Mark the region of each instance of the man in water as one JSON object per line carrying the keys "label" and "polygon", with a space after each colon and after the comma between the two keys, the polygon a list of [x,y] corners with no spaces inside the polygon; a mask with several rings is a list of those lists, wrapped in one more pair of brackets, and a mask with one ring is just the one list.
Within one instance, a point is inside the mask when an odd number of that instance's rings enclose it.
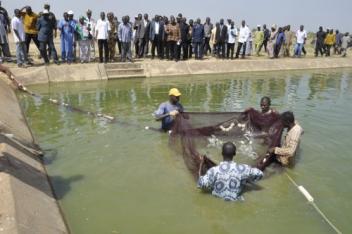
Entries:
{"label": "man in water", "polygon": [[213,195],[217,197],[222,198],[226,201],[230,201],[243,200],[241,193],[245,183],[248,181],[255,181],[260,180],[263,176],[263,172],[256,168],[251,168],[250,166],[243,164],[238,164],[233,161],[233,158],[236,154],[236,146],[231,142],[226,142],[222,147],[223,163],[222,161],[219,165],[208,170],[204,176],[201,176],[201,170],[204,159],[202,157],[199,173],[198,187],[202,189],[202,190],[211,191]]}
{"label": "man in water", "polygon": [[162,125],[161,127],[164,131],[168,131],[171,130],[175,118],[178,114],[183,112],[184,111],[183,106],[179,103],[181,94],[179,90],[177,88],[173,88],[169,90],[169,101],[162,103],[159,107],[154,113],[155,119],[158,121],[162,121]]}
{"label": "man in water", "polygon": [[263,170],[273,162],[275,161],[279,162],[283,166],[288,166],[292,160],[295,155],[298,148],[300,142],[300,138],[303,133],[303,129],[295,120],[293,113],[288,111],[281,114],[280,118],[282,123],[283,127],[288,129],[287,134],[281,147],[273,147],[269,149],[267,155],[258,165],[259,169]]}
{"label": "man in water", "polygon": [[[265,115],[273,113],[276,113],[276,110],[272,108],[271,107],[271,99],[269,97],[265,96],[261,98],[260,104],[261,110],[261,114]],[[249,108],[244,111],[247,112],[253,109],[254,108]]]}

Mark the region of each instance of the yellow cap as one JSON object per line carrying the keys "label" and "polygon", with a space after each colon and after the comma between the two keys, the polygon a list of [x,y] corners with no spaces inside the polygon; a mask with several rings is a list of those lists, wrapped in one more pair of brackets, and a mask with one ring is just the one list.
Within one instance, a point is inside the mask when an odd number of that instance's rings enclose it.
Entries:
{"label": "yellow cap", "polygon": [[182,95],[181,94],[180,92],[177,88],[173,88],[169,90],[169,96],[172,96],[170,95],[175,96],[177,97]]}

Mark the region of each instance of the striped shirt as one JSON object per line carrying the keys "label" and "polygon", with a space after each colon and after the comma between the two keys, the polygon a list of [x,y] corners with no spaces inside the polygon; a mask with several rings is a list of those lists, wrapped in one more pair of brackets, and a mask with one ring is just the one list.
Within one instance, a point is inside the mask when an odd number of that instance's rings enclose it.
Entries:
{"label": "striped shirt", "polygon": [[278,161],[279,161],[284,165],[288,165],[289,163],[289,159],[294,156],[298,147],[300,142],[300,138],[303,133],[303,130],[301,126],[297,123],[296,123],[294,127],[293,127],[288,131],[286,136],[282,147],[275,147],[275,153],[277,157]]}
{"label": "striped shirt", "polygon": [[174,41],[176,42],[180,40],[180,28],[178,24],[174,24],[170,23],[166,26],[166,30],[165,30],[167,34],[167,41]]}

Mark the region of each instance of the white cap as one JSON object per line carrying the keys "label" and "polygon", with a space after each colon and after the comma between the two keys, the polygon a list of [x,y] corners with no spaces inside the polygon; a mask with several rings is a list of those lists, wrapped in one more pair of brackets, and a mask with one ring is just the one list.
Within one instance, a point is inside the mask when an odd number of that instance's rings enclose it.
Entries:
{"label": "white cap", "polygon": [[71,9],[69,12],[68,10],[68,15],[74,15],[74,13]]}
{"label": "white cap", "polygon": [[261,27],[260,23],[259,25],[258,23],[257,27]]}
{"label": "white cap", "polygon": [[44,9],[42,13],[45,14],[49,14],[49,11],[46,9]]}

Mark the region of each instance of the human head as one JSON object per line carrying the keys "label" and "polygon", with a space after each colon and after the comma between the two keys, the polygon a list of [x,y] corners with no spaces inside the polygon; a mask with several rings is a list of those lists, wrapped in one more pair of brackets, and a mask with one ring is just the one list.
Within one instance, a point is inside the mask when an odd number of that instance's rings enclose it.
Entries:
{"label": "human head", "polygon": [[220,19],[220,25],[223,25],[224,23],[224,19]]}
{"label": "human head", "polygon": [[79,18],[79,22],[83,25],[85,20],[85,18],[86,17],[82,16]]}
{"label": "human head", "polygon": [[269,111],[270,109],[271,103],[271,99],[269,97],[265,96],[263,97],[262,97],[260,102],[260,106],[262,110],[262,113],[265,113]]}
{"label": "human head", "polygon": [[68,13],[66,12],[63,13],[63,17],[67,22],[68,18]]}
{"label": "human head", "polygon": [[175,104],[179,102],[181,94],[179,90],[177,88],[173,88],[169,90],[169,99],[171,103]]}
{"label": "human head", "polygon": [[231,19],[227,19],[228,25],[230,25],[232,21]]}
{"label": "human head", "polygon": [[287,112],[282,113],[280,117],[281,120],[284,127],[286,127],[286,128],[291,126],[295,123],[295,119],[293,113],[291,111],[287,111]]}
{"label": "human head", "polygon": [[265,28],[267,27],[265,23],[263,26],[263,29],[267,29]]}
{"label": "human head", "polygon": [[158,15],[155,15],[154,20],[157,22],[159,22],[160,19]]}
{"label": "human head", "polygon": [[222,149],[222,154],[224,161],[232,161],[234,156],[236,155],[236,146],[231,142],[227,142],[223,144]]}
{"label": "human head", "polygon": [[148,14],[144,14],[144,20],[148,20],[149,17]]}
{"label": "human head", "polygon": [[245,20],[242,20],[242,24],[241,22],[242,27],[245,27],[246,23],[245,24]]}
{"label": "human head", "polygon": [[71,11],[68,11],[68,16],[69,20],[72,20],[74,15],[73,11],[69,10]]}
{"label": "human head", "polygon": [[287,25],[286,28],[287,31],[290,31],[290,25]]}
{"label": "human head", "polygon": [[108,12],[110,13],[107,13],[107,18],[110,22],[113,21],[114,17],[114,14],[112,12]]}
{"label": "human head", "polygon": [[172,14],[170,17],[170,21],[173,25],[175,22],[175,18]]}
{"label": "human head", "polygon": [[335,32],[337,35],[339,32],[339,30],[337,28]]}
{"label": "human head", "polygon": [[197,18],[196,22],[197,24],[201,24],[201,19],[199,18]]}
{"label": "human head", "polygon": [[323,31],[323,27],[321,25],[319,28],[320,33],[321,32]]}
{"label": "human head", "polygon": [[303,31],[304,30],[304,26],[302,24],[300,27],[300,31]]}
{"label": "human head", "polygon": [[43,8],[46,10],[50,11],[50,6],[47,2],[46,5],[45,3]]}
{"label": "human head", "polygon": [[281,27],[279,27],[278,30],[279,33],[283,32],[283,28]]}
{"label": "human head", "polygon": [[105,20],[105,12],[101,12],[100,15],[101,20]]}
{"label": "human head", "polygon": [[32,14],[32,8],[30,6],[26,6],[26,13],[28,14]]}
{"label": "human head", "polygon": [[210,24],[211,19],[209,18],[211,17],[206,17],[206,23],[209,24]]}
{"label": "human head", "polygon": [[19,9],[15,9],[14,11],[14,15],[18,18],[22,17],[21,16],[20,10]]}
{"label": "human head", "polygon": [[142,20],[142,14],[140,12],[138,15],[138,20]]}
{"label": "human head", "polygon": [[92,11],[89,9],[88,9],[86,15],[87,13],[87,17],[90,19],[92,15]]}
{"label": "human head", "polygon": [[345,36],[349,36],[349,32],[347,32],[346,31]]}
{"label": "human head", "polygon": [[260,31],[261,31],[261,25],[257,25],[257,30]]}
{"label": "human head", "polygon": [[231,27],[233,28],[235,23],[233,22],[235,21],[231,21]]}
{"label": "human head", "polygon": [[190,19],[189,21],[189,25],[192,26],[193,26],[194,21],[192,20],[194,19]]}

